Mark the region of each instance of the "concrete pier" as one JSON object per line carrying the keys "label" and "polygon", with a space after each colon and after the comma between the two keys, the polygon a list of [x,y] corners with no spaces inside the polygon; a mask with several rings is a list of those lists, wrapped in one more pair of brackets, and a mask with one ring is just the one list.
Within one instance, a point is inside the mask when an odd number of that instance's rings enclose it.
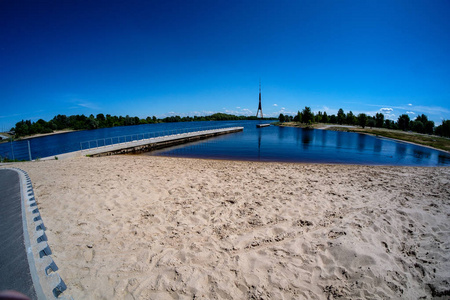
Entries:
{"label": "concrete pier", "polygon": [[[58,159],[63,159],[76,156],[89,156],[93,157],[106,156],[118,154],[124,154],[131,153],[136,154],[155,150],[176,145],[187,143],[221,135],[243,131],[244,127],[232,127],[228,128],[224,128],[190,132],[170,135],[151,138],[138,140],[93,148],[57,155]],[[43,158],[42,160],[46,160],[55,159],[55,156]]]}

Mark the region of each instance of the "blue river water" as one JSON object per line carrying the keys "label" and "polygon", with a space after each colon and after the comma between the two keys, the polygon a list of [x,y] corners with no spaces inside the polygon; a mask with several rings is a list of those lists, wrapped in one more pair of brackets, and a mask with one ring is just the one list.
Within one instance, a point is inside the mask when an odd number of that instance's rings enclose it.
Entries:
{"label": "blue river water", "polygon": [[[46,157],[79,150],[86,141],[136,134],[153,133],[171,130],[185,130],[191,128],[243,126],[245,131],[220,136],[188,144],[173,147],[143,154],[151,155],[238,160],[286,162],[319,163],[348,164],[414,166],[450,166],[450,154],[424,147],[363,134],[273,126],[261,128],[257,128],[255,124],[264,123],[259,121],[223,121],[219,122],[196,122],[152,124],[73,132],[30,139],[31,158]],[[28,155],[27,141],[13,143],[14,147]],[[8,156],[7,152],[11,150],[6,144],[0,144],[0,155]]]}

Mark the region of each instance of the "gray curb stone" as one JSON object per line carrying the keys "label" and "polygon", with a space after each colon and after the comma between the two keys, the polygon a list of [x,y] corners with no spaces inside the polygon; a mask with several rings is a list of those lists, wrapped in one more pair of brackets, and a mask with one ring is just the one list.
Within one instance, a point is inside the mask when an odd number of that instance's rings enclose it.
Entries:
{"label": "gray curb stone", "polygon": [[32,185],[31,180],[26,172],[17,168],[8,168],[19,173],[21,194],[22,215],[25,245],[32,278],[38,299],[74,299],[70,296],[63,294],[67,287],[63,280],[57,272],[58,268],[51,256],[52,252],[47,242],[47,237],[45,233],[46,229],[38,209]]}

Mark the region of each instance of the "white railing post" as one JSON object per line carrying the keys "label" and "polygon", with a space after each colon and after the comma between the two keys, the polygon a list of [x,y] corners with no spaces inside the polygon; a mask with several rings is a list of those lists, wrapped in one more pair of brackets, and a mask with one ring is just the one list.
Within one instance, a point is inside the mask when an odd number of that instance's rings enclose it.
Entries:
{"label": "white railing post", "polygon": [[28,141],[28,146],[29,160],[31,161],[32,160],[31,155],[30,142],[28,139],[27,143]]}
{"label": "white railing post", "polygon": [[13,160],[15,160],[14,153],[13,145],[13,141],[11,138],[11,149]]}

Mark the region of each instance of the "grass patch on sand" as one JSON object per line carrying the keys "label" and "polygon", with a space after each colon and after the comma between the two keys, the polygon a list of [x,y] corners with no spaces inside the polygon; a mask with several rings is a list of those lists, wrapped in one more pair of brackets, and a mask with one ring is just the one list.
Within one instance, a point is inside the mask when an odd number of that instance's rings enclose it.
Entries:
{"label": "grass patch on sand", "polygon": [[317,123],[309,124],[294,122],[285,122],[281,123],[279,122],[275,122],[270,124],[282,127],[296,127],[301,128],[314,129],[319,128],[324,125],[323,124]]}

